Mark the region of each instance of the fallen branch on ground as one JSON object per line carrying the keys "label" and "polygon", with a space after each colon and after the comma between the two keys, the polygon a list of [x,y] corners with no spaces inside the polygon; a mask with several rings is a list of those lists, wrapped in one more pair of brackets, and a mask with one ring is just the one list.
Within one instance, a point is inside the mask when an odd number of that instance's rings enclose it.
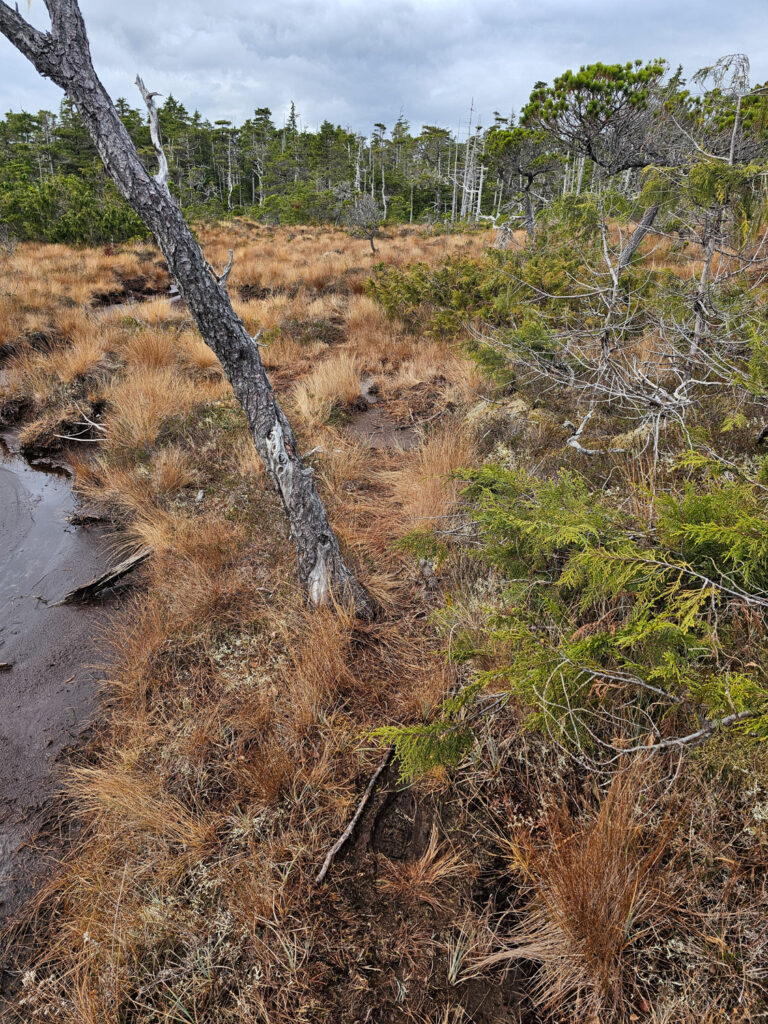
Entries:
{"label": "fallen branch on ground", "polygon": [[385,756],[376,771],[371,777],[364,793],[348,826],[326,856],[321,869],[316,877],[315,882],[318,885],[322,884],[335,857],[351,836],[369,801],[378,780],[389,764],[394,754],[394,747],[390,747],[386,752]]}

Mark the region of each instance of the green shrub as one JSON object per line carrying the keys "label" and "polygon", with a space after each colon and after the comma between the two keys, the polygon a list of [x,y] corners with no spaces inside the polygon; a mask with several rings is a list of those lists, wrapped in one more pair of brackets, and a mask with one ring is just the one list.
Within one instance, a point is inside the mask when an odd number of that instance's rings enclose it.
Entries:
{"label": "green shrub", "polygon": [[657,528],[651,532],[592,491],[582,476],[567,472],[545,481],[526,472],[488,465],[465,474],[472,516],[482,535],[481,558],[507,581],[501,600],[485,605],[483,629],[463,630],[460,608],[452,625],[452,650],[476,665],[473,684],[429,723],[387,732],[387,742],[394,742],[406,775],[444,759],[453,764],[472,740],[466,717],[485,688],[508,693],[526,710],[528,727],[544,730],[580,755],[596,761],[618,757],[625,749],[669,742],[738,715],[731,726],[744,732],[749,742],[768,738],[768,691],[764,682],[768,659],[756,650],[747,669],[743,651],[734,646],[734,629],[747,609],[763,616],[767,602],[760,591],[768,578],[768,505],[762,492],[751,483],[710,483],[704,492],[688,487],[682,495],[661,499]]}
{"label": "green shrub", "polygon": [[112,241],[116,242],[147,236],[146,228],[118,193],[114,185],[104,174],[95,171],[89,175],[57,174],[37,182],[18,180],[6,184],[0,192],[0,222],[6,223],[18,238],[62,243],[91,244]]}

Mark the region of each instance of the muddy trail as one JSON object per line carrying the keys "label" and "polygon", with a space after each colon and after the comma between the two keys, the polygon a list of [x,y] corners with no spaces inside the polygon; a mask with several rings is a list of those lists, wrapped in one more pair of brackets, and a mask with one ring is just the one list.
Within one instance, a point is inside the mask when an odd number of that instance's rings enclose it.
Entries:
{"label": "muddy trail", "polygon": [[[99,670],[94,666],[102,659],[97,636],[109,612],[105,604],[86,606],[56,606],[56,602],[75,586],[102,572],[109,560],[108,539],[101,524],[80,526],[69,523],[66,517],[75,514],[76,503],[65,468],[47,464],[30,464],[14,453],[13,439],[0,440],[0,708],[0,934],[49,874],[62,847],[57,834],[55,798],[67,749],[81,741],[93,714]],[[0,968],[4,957],[0,938]]]}
{"label": "muddy trail", "polygon": [[413,425],[399,423],[380,399],[379,390],[373,378],[366,377],[361,382],[360,390],[363,408],[355,413],[348,426],[347,434],[374,449],[394,449],[409,450],[419,444],[419,435]]}

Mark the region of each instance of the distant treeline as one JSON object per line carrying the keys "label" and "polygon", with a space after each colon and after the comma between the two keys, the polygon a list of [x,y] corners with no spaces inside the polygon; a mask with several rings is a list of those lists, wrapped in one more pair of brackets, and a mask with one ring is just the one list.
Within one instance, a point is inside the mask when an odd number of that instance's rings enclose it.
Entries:
{"label": "distant treeline", "polygon": [[[561,75],[551,87],[538,83],[517,124],[497,113],[489,127],[472,121],[459,139],[447,128],[429,125],[414,133],[402,115],[391,128],[377,122],[368,138],[325,120],[315,133],[302,127],[293,104],[285,124],[277,126],[268,107],[259,108],[241,126],[225,120],[210,122],[169,96],[159,111],[162,139],[170,167],[170,188],[182,208],[191,218],[245,215],[266,223],[340,223],[361,195],[373,196],[384,220],[397,222],[517,219],[531,228],[538,210],[556,196],[577,192],[621,175],[626,192],[635,191],[642,169],[652,164],[677,163],[695,150],[704,125],[708,145],[721,148],[723,158],[749,159],[764,149],[768,104],[764,92],[726,80],[709,81],[709,87],[693,97],[678,74],[669,77],[665,61],[619,65],[594,65]],[[16,238],[74,242],[118,241],[144,234],[144,229],[107,177],[75,107],[66,99],[58,112],[8,113],[0,122],[0,223]],[[149,169],[156,166],[146,116],[123,100],[117,100],[118,111]]]}
{"label": "distant treeline", "polygon": [[[193,217],[245,214],[268,223],[298,224],[338,222],[357,194],[373,194],[384,219],[403,222],[467,214],[467,190],[472,189],[472,213],[476,213],[480,161],[486,133],[474,126],[469,141],[457,142],[447,129],[429,125],[415,136],[401,117],[389,132],[384,124],[376,124],[369,139],[326,121],[314,132],[301,128],[294,107],[285,125],[277,127],[268,108],[259,108],[244,124],[205,120],[199,113],[189,114],[182,104],[170,96],[159,109],[162,140],[170,164],[170,189],[186,213]],[[58,113],[9,113],[0,123],[0,217],[18,237],[62,241],[119,240],[144,231],[107,177],[75,108],[65,99]],[[147,120],[139,111],[120,99],[116,106],[147,167],[156,168]],[[498,206],[498,178],[483,171],[481,206],[483,210]],[[455,187],[456,179],[466,180],[467,188]]]}

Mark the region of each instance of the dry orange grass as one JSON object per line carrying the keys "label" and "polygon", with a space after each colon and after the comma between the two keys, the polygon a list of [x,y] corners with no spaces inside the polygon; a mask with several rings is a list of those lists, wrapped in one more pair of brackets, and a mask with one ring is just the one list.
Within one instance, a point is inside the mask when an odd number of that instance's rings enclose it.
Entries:
{"label": "dry orange grass", "polygon": [[193,370],[203,374],[222,375],[221,366],[217,356],[202,339],[196,330],[185,330],[174,336],[172,341],[165,343],[171,345],[178,358]]}
{"label": "dry orange grass", "polygon": [[662,878],[655,869],[670,847],[672,832],[669,823],[653,823],[643,808],[643,793],[648,781],[648,762],[639,763],[618,773],[596,813],[577,818],[567,807],[567,796],[563,793],[560,806],[551,813],[541,839],[523,831],[509,842],[512,869],[520,873],[530,887],[531,899],[504,949],[482,960],[480,968],[524,959],[538,964],[537,1001],[546,1008],[572,1008],[574,1019],[588,1021],[625,1019],[627,996],[635,981],[634,959],[667,913]]}
{"label": "dry orange grass", "polygon": [[315,359],[323,353],[326,347],[323,342],[317,341],[308,344],[297,340],[286,334],[282,334],[278,337],[262,346],[261,351],[262,362],[267,369],[274,370],[283,369],[287,371],[293,376],[298,376],[312,364]]}
{"label": "dry orange grass", "polygon": [[173,325],[179,325],[189,319],[189,315],[182,306],[173,307],[167,297],[159,297],[146,300],[129,307],[133,316],[142,323],[151,328],[166,327]]}
{"label": "dry orange grass", "polygon": [[[115,254],[96,249],[90,250],[74,250],[66,246],[26,242],[20,244],[8,260],[8,269],[16,275],[17,283],[14,293],[28,309],[51,312],[61,307],[88,306],[95,293],[108,291],[116,286],[116,275],[124,277],[135,276],[148,270],[147,264],[141,264],[135,252],[129,250]],[[153,284],[167,278],[165,272],[154,266],[151,271]]]}
{"label": "dry orange grass", "polygon": [[350,297],[346,310],[346,321],[348,333],[351,341],[359,343],[364,342],[370,337],[380,336],[389,327],[389,322],[385,312],[373,299],[366,295]]}
{"label": "dry orange grass", "polygon": [[350,298],[345,311],[346,325],[349,342],[361,361],[362,367],[370,372],[376,372],[383,367],[399,363],[404,357],[411,353],[416,343],[415,339],[406,335],[388,319],[382,308],[366,295],[355,295]]}
{"label": "dry orange grass", "polygon": [[9,342],[13,341],[19,336],[20,330],[19,318],[15,303],[12,296],[0,294],[0,348]]}
{"label": "dry orange grass", "polygon": [[198,386],[168,367],[141,366],[125,377],[112,382],[106,393],[108,407],[103,422],[105,433],[104,447],[111,453],[118,454],[122,451],[131,451],[154,444],[164,423],[175,417],[183,416],[203,400]]}
{"label": "dry orange grass", "polygon": [[94,333],[95,321],[86,309],[80,306],[66,307],[55,312],[53,319],[54,328],[59,337],[68,342],[73,342],[84,336],[89,336]]}
{"label": "dry orange grass", "polygon": [[300,736],[317,724],[319,715],[340,689],[353,687],[355,680],[348,657],[356,625],[355,618],[343,609],[321,611],[306,617],[301,625],[301,637],[298,641],[293,630],[288,646],[291,652],[290,659],[283,681],[291,708],[291,719],[285,726]]}
{"label": "dry orange grass", "polygon": [[[233,237],[232,227],[211,227],[205,231],[203,240],[207,257],[213,266],[225,266],[229,248],[234,248],[235,260],[230,277],[230,287],[233,293],[242,285],[258,283],[261,287],[290,290],[302,285],[313,290],[320,290],[340,280],[346,282],[352,292],[359,291],[373,261],[370,252],[366,252],[366,242],[351,238],[344,231],[325,229],[298,234],[294,229],[280,228],[273,230],[266,241],[261,233],[256,243],[251,242],[247,235]],[[459,252],[479,254],[489,241],[489,235],[427,237],[419,228],[410,233],[395,229],[377,241],[376,259],[402,266],[421,259],[431,262]]]}
{"label": "dry orange grass", "polygon": [[23,351],[10,363],[7,373],[8,388],[19,390],[34,398],[36,404],[45,405],[50,392],[59,384],[69,385],[84,377],[97,368],[105,354],[105,348],[109,343],[109,337],[87,334],[68,345],[60,346],[51,343],[44,352]]}
{"label": "dry orange grass", "polygon": [[322,449],[315,458],[313,464],[318,467],[319,474],[328,492],[335,501],[342,502],[348,499],[348,489],[354,482],[364,478],[367,466],[370,461],[370,449],[356,439],[331,428],[327,428],[322,435]]}
{"label": "dry orange grass", "polygon": [[451,511],[462,485],[451,477],[456,471],[472,464],[474,451],[472,439],[459,423],[453,422],[440,425],[430,432],[423,444],[412,452],[400,472],[394,475],[392,487],[408,529],[423,526],[439,526],[439,521]]}
{"label": "dry orange grass", "polygon": [[151,520],[156,514],[164,519],[162,511],[158,508],[152,492],[150,480],[146,474],[137,474],[131,466],[118,466],[101,452],[96,458],[89,458],[84,454],[73,453],[69,460],[75,472],[76,490],[80,496],[108,510],[118,524],[124,527],[138,521]]}
{"label": "dry orange grass", "polygon": [[252,301],[247,304],[247,308],[253,312],[257,327],[266,330],[279,326],[283,321],[291,316],[291,311],[298,307],[303,309],[303,299],[299,303],[283,295],[274,295],[261,300]]}
{"label": "dry orange grass", "polygon": [[156,328],[141,330],[134,334],[130,334],[125,338],[120,346],[120,354],[125,360],[129,367],[135,368],[142,367],[150,369],[158,369],[171,366],[176,362],[179,354],[179,346],[176,337],[171,333]]}
{"label": "dry orange grass", "polygon": [[304,425],[309,428],[317,428],[326,422],[335,408],[345,409],[360,399],[360,371],[357,359],[347,352],[340,352],[330,356],[321,362],[306,380],[296,384],[293,393],[293,403],[297,413]]}
{"label": "dry orange grass", "polygon": [[[97,814],[103,811],[122,821],[126,840],[130,834],[143,841],[160,841],[167,844],[178,844],[186,851],[194,850],[197,856],[213,837],[210,826],[200,821],[164,789],[160,780],[137,769],[132,756],[104,767],[79,769],[74,772],[71,779],[71,791],[88,813]],[[137,761],[141,752],[136,749],[135,754]]]}
{"label": "dry orange grass", "polygon": [[234,445],[233,452],[236,469],[242,479],[255,481],[262,485],[266,484],[266,468],[255,447],[249,434],[242,438]]}
{"label": "dry orange grass", "polygon": [[152,478],[155,489],[162,495],[171,495],[182,489],[193,485],[197,482],[198,476],[191,454],[177,445],[171,445],[163,448],[152,460]]}
{"label": "dry orange grass", "polygon": [[406,351],[403,347],[397,371],[384,380],[384,392],[392,394],[405,393],[405,402],[410,391],[416,393],[425,386],[435,393],[432,402],[435,413],[450,406],[457,407],[468,406],[487,391],[487,381],[476,365],[444,343],[434,342],[423,342]]}
{"label": "dry orange grass", "polygon": [[421,856],[413,860],[395,861],[386,858],[382,858],[382,873],[377,879],[377,885],[386,894],[396,897],[408,905],[413,901],[427,904],[437,911],[448,909],[455,895],[456,883],[474,873],[473,865],[465,859],[465,854],[449,848],[441,849],[439,830],[433,826],[427,848]]}
{"label": "dry orange grass", "polygon": [[40,371],[51,372],[63,383],[69,384],[84,376],[95,369],[101,361],[109,344],[109,338],[103,335],[99,337],[95,332],[78,337],[71,345],[61,348],[53,348],[46,358],[37,360]]}

